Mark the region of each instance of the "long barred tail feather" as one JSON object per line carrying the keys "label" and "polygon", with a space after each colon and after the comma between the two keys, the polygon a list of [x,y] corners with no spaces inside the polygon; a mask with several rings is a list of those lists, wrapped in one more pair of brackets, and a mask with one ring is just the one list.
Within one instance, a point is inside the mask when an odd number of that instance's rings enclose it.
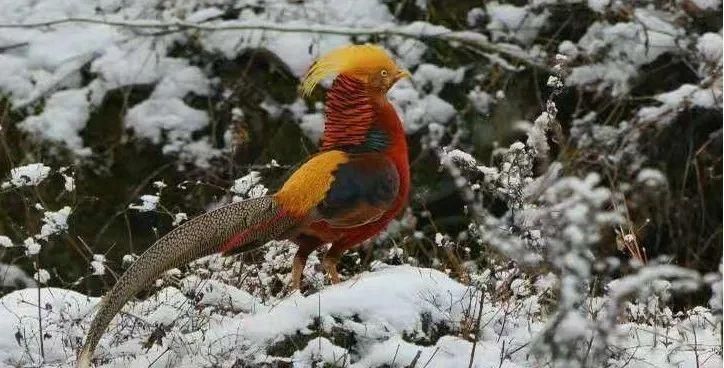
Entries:
{"label": "long barred tail feather", "polygon": [[110,291],[103,297],[87,335],[85,343],[78,357],[77,368],[88,368],[95,349],[110,322],[120,310],[133,296],[162,275],[167,270],[178,267],[204,256],[242,246],[249,243],[259,243],[286,237],[299,221],[287,215],[272,196],[265,196],[227,205],[199,216],[177,227],[161,238],[140,256],[136,262],[124,273]]}

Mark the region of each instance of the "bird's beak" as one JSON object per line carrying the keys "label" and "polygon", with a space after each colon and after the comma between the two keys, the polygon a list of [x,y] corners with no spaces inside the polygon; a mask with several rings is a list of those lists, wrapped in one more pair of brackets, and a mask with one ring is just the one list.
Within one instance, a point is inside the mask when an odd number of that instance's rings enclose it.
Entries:
{"label": "bird's beak", "polygon": [[403,78],[410,78],[413,76],[406,70],[399,70],[395,76],[394,80],[395,82]]}

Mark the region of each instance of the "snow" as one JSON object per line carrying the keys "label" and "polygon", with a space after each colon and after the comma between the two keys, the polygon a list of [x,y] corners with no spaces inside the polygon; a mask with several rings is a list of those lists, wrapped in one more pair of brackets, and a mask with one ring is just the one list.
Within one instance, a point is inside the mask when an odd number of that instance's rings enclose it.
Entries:
{"label": "snow", "polygon": [[[160,357],[164,364],[183,368],[207,365],[214,361],[226,367],[239,359],[248,363],[272,364],[286,361],[296,367],[311,367],[320,362],[359,368],[383,366],[407,367],[419,353],[418,363],[432,368],[467,366],[474,343],[453,334],[443,335],[426,344],[424,326],[446,325],[453,329],[463,323],[466,313],[476,315],[478,302],[469,287],[456,282],[440,271],[409,266],[378,265],[370,272],[364,272],[345,282],[306,296],[294,293],[275,301],[264,302],[244,291],[220,281],[191,275],[180,280],[180,289],[165,287],[145,301],[132,303],[125,309],[137,317],[120,316],[102,341],[98,354],[106,360],[102,367],[134,366],[149,363]],[[510,284],[516,295],[511,301],[528,307],[511,308],[486,299],[482,313],[484,322],[479,332],[472,366],[483,367],[492,362],[511,368],[535,367],[537,361],[529,356],[533,348],[528,343],[545,324],[532,314],[539,310],[537,296],[530,296],[531,288],[528,280],[516,279]],[[722,362],[706,346],[716,346],[717,333],[705,323],[710,313],[703,309],[696,314],[673,321],[667,330],[653,331],[645,325],[632,323],[620,324],[622,334],[611,341],[613,349],[635,347],[642,340],[647,349],[635,349],[637,360],[658,361],[655,356],[670,356],[670,360],[661,362],[661,367],[673,367],[672,362],[693,360],[696,353],[710,358],[712,367]],[[53,288],[41,288],[40,296],[42,308],[46,365],[66,367],[74,362],[77,343],[82,337],[99,300],[71,291]],[[10,333],[0,334],[0,364],[27,365],[39,358],[37,313],[38,297],[36,288],[13,292],[0,299],[0,329]],[[593,323],[587,316],[572,314],[564,318],[556,335],[557,339],[567,340],[580,338],[589,332],[580,327]],[[701,346],[698,352],[662,342],[666,338],[675,341],[674,335],[694,327]],[[148,349],[141,346],[155,329],[154,324],[169,326],[162,341]],[[270,355],[267,351],[291,338],[303,339],[301,343],[290,342],[289,357]],[[352,340],[336,339],[338,333],[351,334]],[[340,346],[340,341],[353,344],[351,349]],[[507,352],[501,362],[501,351]],[[673,275],[675,271],[661,271]]]}
{"label": "snow", "polygon": [[68,206],[64,206],[63,208],[57,211],[46,211],[42,219],[43,223],[40,233],[37,237],[44,240],[48,240],[48,237],[68,229],[67,219],[71,212],[71,208]]}
{"label": "snow", "polygon": [[48,271],[44,269],[38,269],[33,278],[36,281],[40,284],[47,284],[50,279],[50,275]]}
{"label": "snow", "polygon": [[390,100],[397,109],[401,117],[406,133],[412,134],[431,123],[446,124],[455,116],[456,110],[451,104],[434,94],[420,94],[408,81],[400,81],[387,93]]}
{"label": "snow", "polygon": [[94,254],[93,259],[90,263],[91,268],[93,271],[93,275],[104,275],[105,273],[105,264],[106,260],[105,255],[99,254]]}
{"label": "snow", "polygon": [[508,4],[501,4],[497,2],[491,2],[486,4],[487,13],[491,21],[487,24],[486,28],[491,31],[493,41],[497,41],[513,39],[525,45],[532,43],[537,36],[539,31],[545,24],[550,15],[547,9],[538,14],[531,12],[527,6],[519,7]]}
{"label": "snow", "polygon": [[40,354],[38,320],[38,305],[43,306],[40,310],[43,321],[45,362],[62,362],[75,355],[72,350],[68,350],[67,339],[82,338],[84,331],[76,324],[72,323],[72,319],[83,319],[97,302],[99,298],[91,298],[73,291],[54,288],[44,288],[40,290],[40,299],[38,299],[38,290],[31,288],[13,292],[4,296],[0,301],[0,331],[3,331],[0,341],[0,364],[8,366],[29,365],[40,365]]}
{"label": "snow", "polygon": [[630,89],[629,80],[638,75],[637,67],[650,63],[664,53],[678,53],[687,46],[683,38],[683,31],[667,20],[661,18],[659,13],[640,8],[633,11],[636,21],[611,24],[599,21],[592,24],[578,42],[578,50],[596,61],[595,62],[572,68],[571,74],[566,81],[566,85],[595,85],[598,91],[609,87],[614,97],[625,93]]}
{"label": "snow", "polygon": [[36,285],[35,281],[30,277],[19,267],[15,265],[0,263],[0,286],[10,288],[18,288],[35,287]]}
{"label": "snow", "polygon": [[555,124],[555,116],[554,116],[547,112],[543,112],[535,120],[532,128],[528,132],[527,145],[533,150],[537,157],[541,158],[548,157],[550,149],[548,142],[548,133],[551,129],[553,124]]}
{"label": "snow", "polygon": [[67,192],[71,192],[75,190],[76,186],[75,185],[75,180],[72,176],[62,173],[61,174],[64,180],[64,188]]}
{"label": "snow", "polygon": [[231,192],[235,194],[232,200],[236,202],[240,201],[246,198],[256,198],[264,195],[267,193],[267,189],[263,184],[259,184],[262,178],[258,171],[250,171],[247,175],[235,180],[234,183],[230,189]]}
{"label": "snow", "polygon": [[716,64],[722,62],[722,35],[710,32],[709,32],[703,34],[698,38],[696,46],[698,52],[705,61]]}
{"label": "snow", "polygon": [[391,41],[391,45],[394,49],[395,53],[398,57],[398,61],[401,67],[409,68],[421,63],[424,55],[428,48],[423,42],[415,39],[409,38],[404,39],[392,38]]}
{"label": "snow", "polygon": [[641,183],[647,186],[651,187],[655,187],[666,186],[668,182],[665,175],[659,170],[650,168],[644,168],[640,170],[636,177],[636,182]]}
{"label": "snow", "polygon": [[180,224],[184,221],[188,220],[188,216],[186,213],[180,212],[181,213],[177,213],[174,215],[174,219],[172,223],[172,226],[176,226]]}
{"label": "snow", "polygon": [[305,348],[294,353],[292,357],[295,367],[313,366],[316,363],[326,363],[335,366],[343,366],[350,359],[349,354],[350,354],[346,349],[336,346],[329,340],[323,337],[321,337],[312,340],[311,339]]}
{"label": "snow", "polygon": [[304,114],[301,118],[300,127],[305,135],[311,140],[316,143],[320,141],[324,131],[324,114],[320,113],[311,113],[309,114]]}
{"label": "snow", "polygon": [[[284,2],[274,2],[267,5],[262,12],[255,12],[248,9],[242,10],[237,20],[214,21],[209,23],[218,26],[231,26],[244,23],[273,21],[277,23],[304,28],[314,24],[328,24],[336,26],[359,27],[372,27],[392,24],[393,18],[386,6],[375,0],[338,0],[334,1],[316,0],[297,4],[288,4]],[[245,49],[252,47],[263,47],[275,54],[286,64],[294,75],[301,77],[317,56],[349,42],[349,36],[333,35],[317,35],[309,33],[292,33],[269,31],[243,30],[229,30],[207,34],[202,40],[202,45],[209,51],[220,52],[229,58],[233,58]]]}
{"label": "snow", "polygon": [[177,154],[179,162],[177,166],[180,171],[184,169],[183,163],[188,163],[196,167],[203,169],[209,169],[212,164],[212,160],[218,157],[222,154],[222,150],[214,147],[210,141],[210,137],[205,137],[198,140],[185,143],[186,139],[179,139],[162,147],[162,152],[165,154]]}
{"label": "snow", "polygon": [[9,248],[14,246],[11,239],[9,237],[2,235],[0,235],[0,246],[7,248]]}
{"label": "snow", "polygon": [[137,210],[140,212],[147,212],[155,210],[160,200],[159,196],[153,195],[143,195],[140,197],[141,203],[140,205],[132,204],[128,208]]}
{"label": "snow", "polygon": [[588,0],[587,5],[588,3],[588,7],[598,13],[604,13],[611,2],[611,0]]}
{"label": "snow", "polygon": [[494,105],[495,100],[488,92],[482,91],[478,85],[475,88],[469,91],[467,96],[469,101],[471,102],[476,111],[482,114],[486,115],[490,113],[493,103]]}
{"label": "snow", "polygon": [[63,143],[80,155],[86,155],[90,152],[83,149],[83,143],[79,133],[84,128],[89,115],[90,104],[88,100],[88,89],[71,89],[57,92],[48,98],[41,114],[29,117],[20,124],[21,129],[44,139],[54,142]]}
{"label": "snow", "polygon": [[578,51],[576,44],[575,44],[569,40],[563,40],[558,46],[558,52],[562,54],[566,55],[570,57],[574,57],[577,55]]}
{"label": "snow", "polygon": [[33,89],[33,84],[31,81],[31,73],[23,59],[12,55],[0,54],[0,70],[4,70],[0,75],[0,90],[15,99],[23,99],[30,95]]}
{"label": "snow", "polygon": [[32,68],[41,68],[50,71],[55,70],[68,61],[80,58],[85,55],[93,54],[101,50],[119,36],[111,26],[98,24],[94,25],[67,25],[59,28],[53,32],[44,33],[33,38],[27,48],[27,57]]}
{"label": "snow", "polygon": [[477,166],[477,162],[475,158],[470,154],[461,150],[457,149],[447,151],[443,151],[441,155],[441,161],[448,160],[452,162],[458,163],[462,163],[468,166],[473,168]]}
{"label": "snow", "polygon": [[202,9],[188,15],[185,20],[189,22],[199,23],[223,15],[224,12],[222,10],[215,7],[211,7]]}
{"label": "snow", "polygon": [[204,96],[210,92],[209,81],[202,71],[198,67],[185,65],[182,61],[173,65],[172,71],[167,71],[164,77],[160,81],[152,93],[152,97],[159,98],[170,98],[174,97],[181,98],[185,96],[189,93],[193,93],[197,95]]}
{"label": "snow", "polygon": [[169,186],[163,181],[161,180],[157,181],[155,181],[151,184],[160,191]]}
{"label": "snow", "polygon": [[250,171],[247,175],[235,180],[233,185],[230,190],[234,193],[244,195],[255,185],[261,181],[261,174],[257,171]]}
{"label": "snow", "polygon": [[434,94],[438,94],[447,83],[457,84],[463,81],[464,73],[464,68],[459,68],[455,70],[448,68],[426,63],[418,66],[412,77],[416,89],[422,89],[429,88],[430,93]]}
{"label": "snow", "polygon": [[36,255],[40,252],[41,248],[41,244],[39,244],[33,237],[30,237],[26,238],[23,244],[26,248],[25,253],[27,255]]}
{"label": "snow", "polygon": [[10,170],[11,177],[10,184],[16,187],[31,186],[35,186],[47,178],[50,172],[51,168],[41,163],[35,163],[14,168]]}
{"label": "snow", "polygon": [[682,108],[689,107],[712,108],[721,107],[722,99],[722,92],[720,88],[713,87],[705,88],[691,84],[683,84],[675,90],[658,94],[654,98],[662,105],[642,108],[638,111],[638,117],[644,121],[657,121],[662,124],[666,124],[672,121],[676,113]]}
{"label": "snow", "polygon": [[152,98],[132,107],[127,113],[126,122],[138,136],[149,139],[156,144],[161,143],[162,133],[167,132],[171,142],[187,142],[191,140],[191,134],[195,131],[204,128],[208,123],[208,117],[205,112],[191,108],[178,97],[169,98]]}
{"label": "snow", "polygon": [[703,10],[715,10],[719,8],[721,8],[721,4],[722,4],[721,0],[691,0],[691,1],[698,9]]}

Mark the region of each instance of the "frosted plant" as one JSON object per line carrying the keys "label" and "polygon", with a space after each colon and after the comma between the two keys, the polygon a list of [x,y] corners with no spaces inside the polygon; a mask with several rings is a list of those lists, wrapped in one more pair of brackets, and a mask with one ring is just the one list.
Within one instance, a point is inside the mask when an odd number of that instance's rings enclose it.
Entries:
{"label": "frosted plant", "polygon": [[551,359],[554,365],[583,367],[605,361],[604,357],[589,353],[585,347],[593,339],[594,324],[585,313],[584,303],[590,292],[596,258],[593,252],[593,246],[599,242],[602,229],[611,227],[622,219],[620,214],[604,208],[612,201],[611,191],[601,186],[598,174],[589,174],[586,178],[566,177],[560,179],[544,192],[539,206],[526,212],[526,222],[539,230],[545,259],[556,271],[560,284],[557,310],[547,324],[538,341],[538,349]]}

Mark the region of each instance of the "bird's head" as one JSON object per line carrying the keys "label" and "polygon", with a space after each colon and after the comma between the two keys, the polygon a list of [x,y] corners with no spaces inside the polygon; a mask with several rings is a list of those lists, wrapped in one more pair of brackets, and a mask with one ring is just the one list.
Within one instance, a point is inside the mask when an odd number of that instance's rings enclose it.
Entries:
{"label": "bird's head", "polygon": [[309,95],[318,83],[331,75],[343,75],[357,79],[365,85],[370,92],[385,94],[399,79],[411,76],[406,70],[399,68],[386,51],[381,47],[368,44],[363,45],[348,45],[336,49],[319,58],[310,68],[303,80],[300,89],[303,95]]}

